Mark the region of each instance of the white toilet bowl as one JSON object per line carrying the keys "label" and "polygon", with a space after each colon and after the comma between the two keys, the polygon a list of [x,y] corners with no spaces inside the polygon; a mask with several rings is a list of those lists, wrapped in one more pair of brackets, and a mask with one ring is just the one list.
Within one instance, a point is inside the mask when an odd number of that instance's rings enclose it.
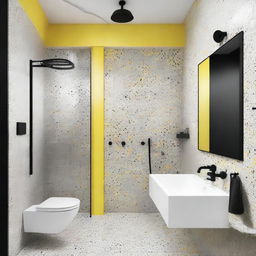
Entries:
{"label": "white toilet bowl", "polygon": [[50,234],[59,233],[63,231],[72,221],[77,214],[79,210],[80,204],[80,200],[75,198],[67,197],[52,197],[37,205],[33,205],[27,209],[23,212],[24,228],[24,232],[45,233]]}

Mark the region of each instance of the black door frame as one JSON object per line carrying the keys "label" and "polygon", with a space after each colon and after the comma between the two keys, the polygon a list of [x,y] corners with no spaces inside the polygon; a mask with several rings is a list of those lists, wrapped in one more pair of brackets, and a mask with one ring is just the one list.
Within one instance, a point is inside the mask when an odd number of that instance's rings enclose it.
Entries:
{"label": "black door frame", "polygon": [[1,0],[0,3],[0,210],[0,215],[1,219],[0,223],[0,255],[8,255],[8,0]]}

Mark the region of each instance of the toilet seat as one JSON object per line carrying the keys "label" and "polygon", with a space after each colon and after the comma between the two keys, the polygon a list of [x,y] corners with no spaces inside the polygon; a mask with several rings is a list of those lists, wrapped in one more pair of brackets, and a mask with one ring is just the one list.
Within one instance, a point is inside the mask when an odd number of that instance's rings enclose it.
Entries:
{"label": "toilet seat", "polygon": [[24,210],[23,215],[24,231],[33,233],[56,234],[62,232],[72,221],[78,213],[80,206],[80,200],[75,198],[69,197],[52,197],[37,205],[33,205],[28,208]]}
{"label": "toilet seat", "polygon": [[36,206],[37,211],[46,212],[51,212],[68,211],[79,207],[80,205],[80,200],[76,198],[68,197],[51,197],[44,201],[40,204]]}

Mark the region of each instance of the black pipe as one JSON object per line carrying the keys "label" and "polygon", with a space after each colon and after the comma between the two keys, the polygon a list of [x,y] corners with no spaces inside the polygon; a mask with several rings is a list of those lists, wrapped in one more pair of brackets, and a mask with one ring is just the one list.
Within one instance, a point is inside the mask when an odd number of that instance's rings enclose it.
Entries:
{"label": "black pipe", "polygon": [[152,174],[151,163],[151,140],[152,139],[148,138],[148,153],[149,167],[149,173]]}
{"label": "black pipe", "polygon": [[30,105],[29,119],[30,135],[29,140],[29,157],[30,155],[29,164],[29,174],[32,175],[33,173],[33,62],[34,61],[30,60],[30,89],[29,87],[30,91],[29,100]]}
{"label": "black pipe", "polygon": [[8,231],[8,171],[9,160],[8,162],[9,142],[9,130],[8,123],[9,125],[8,111],[9,107],[8,102],[8,63],[8,5],[10,1],[1,1],[0,6],[0,35],[1,33],[0,42],[0,84],[1,82],[0,91],[0,137],[1,135],[0,144],[0,167],[1,171],[0,176],[0,208],[1,222],[0,226],[1,232],[0,236],[1,246],[0,250],[2,255],[9,255],[8,250],[8,234],[10,234],[10,231]]}

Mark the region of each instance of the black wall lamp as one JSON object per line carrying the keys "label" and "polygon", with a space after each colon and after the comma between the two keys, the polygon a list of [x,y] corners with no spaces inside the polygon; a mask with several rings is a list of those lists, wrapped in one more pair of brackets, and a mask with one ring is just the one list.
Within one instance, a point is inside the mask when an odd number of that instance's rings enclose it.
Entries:
{"label": "black wall lamp", "polygon": [[225,37],[227,36],[227,32],[219,31],[221,30],[216,30],[213,35],[213,37],[214,41],[218,43],[222,42]]}
{"label": "black wall lamp", "polygon": [[72,69],[74,68],[74,64],[70,61],[65,59],[61,59],[59,58],[57,59],[36,60],[30,60],[30,68],[29,72],[30,78],[30,95],[29,99],[30,111],[29,115],[30,125],[29,124],[30,130],[30,139],[29,144],[30,142],[29,149],[29,174],[32,175],[33,173],[33,68],[36,67],[48,68],[60,70],[67,70]]}

